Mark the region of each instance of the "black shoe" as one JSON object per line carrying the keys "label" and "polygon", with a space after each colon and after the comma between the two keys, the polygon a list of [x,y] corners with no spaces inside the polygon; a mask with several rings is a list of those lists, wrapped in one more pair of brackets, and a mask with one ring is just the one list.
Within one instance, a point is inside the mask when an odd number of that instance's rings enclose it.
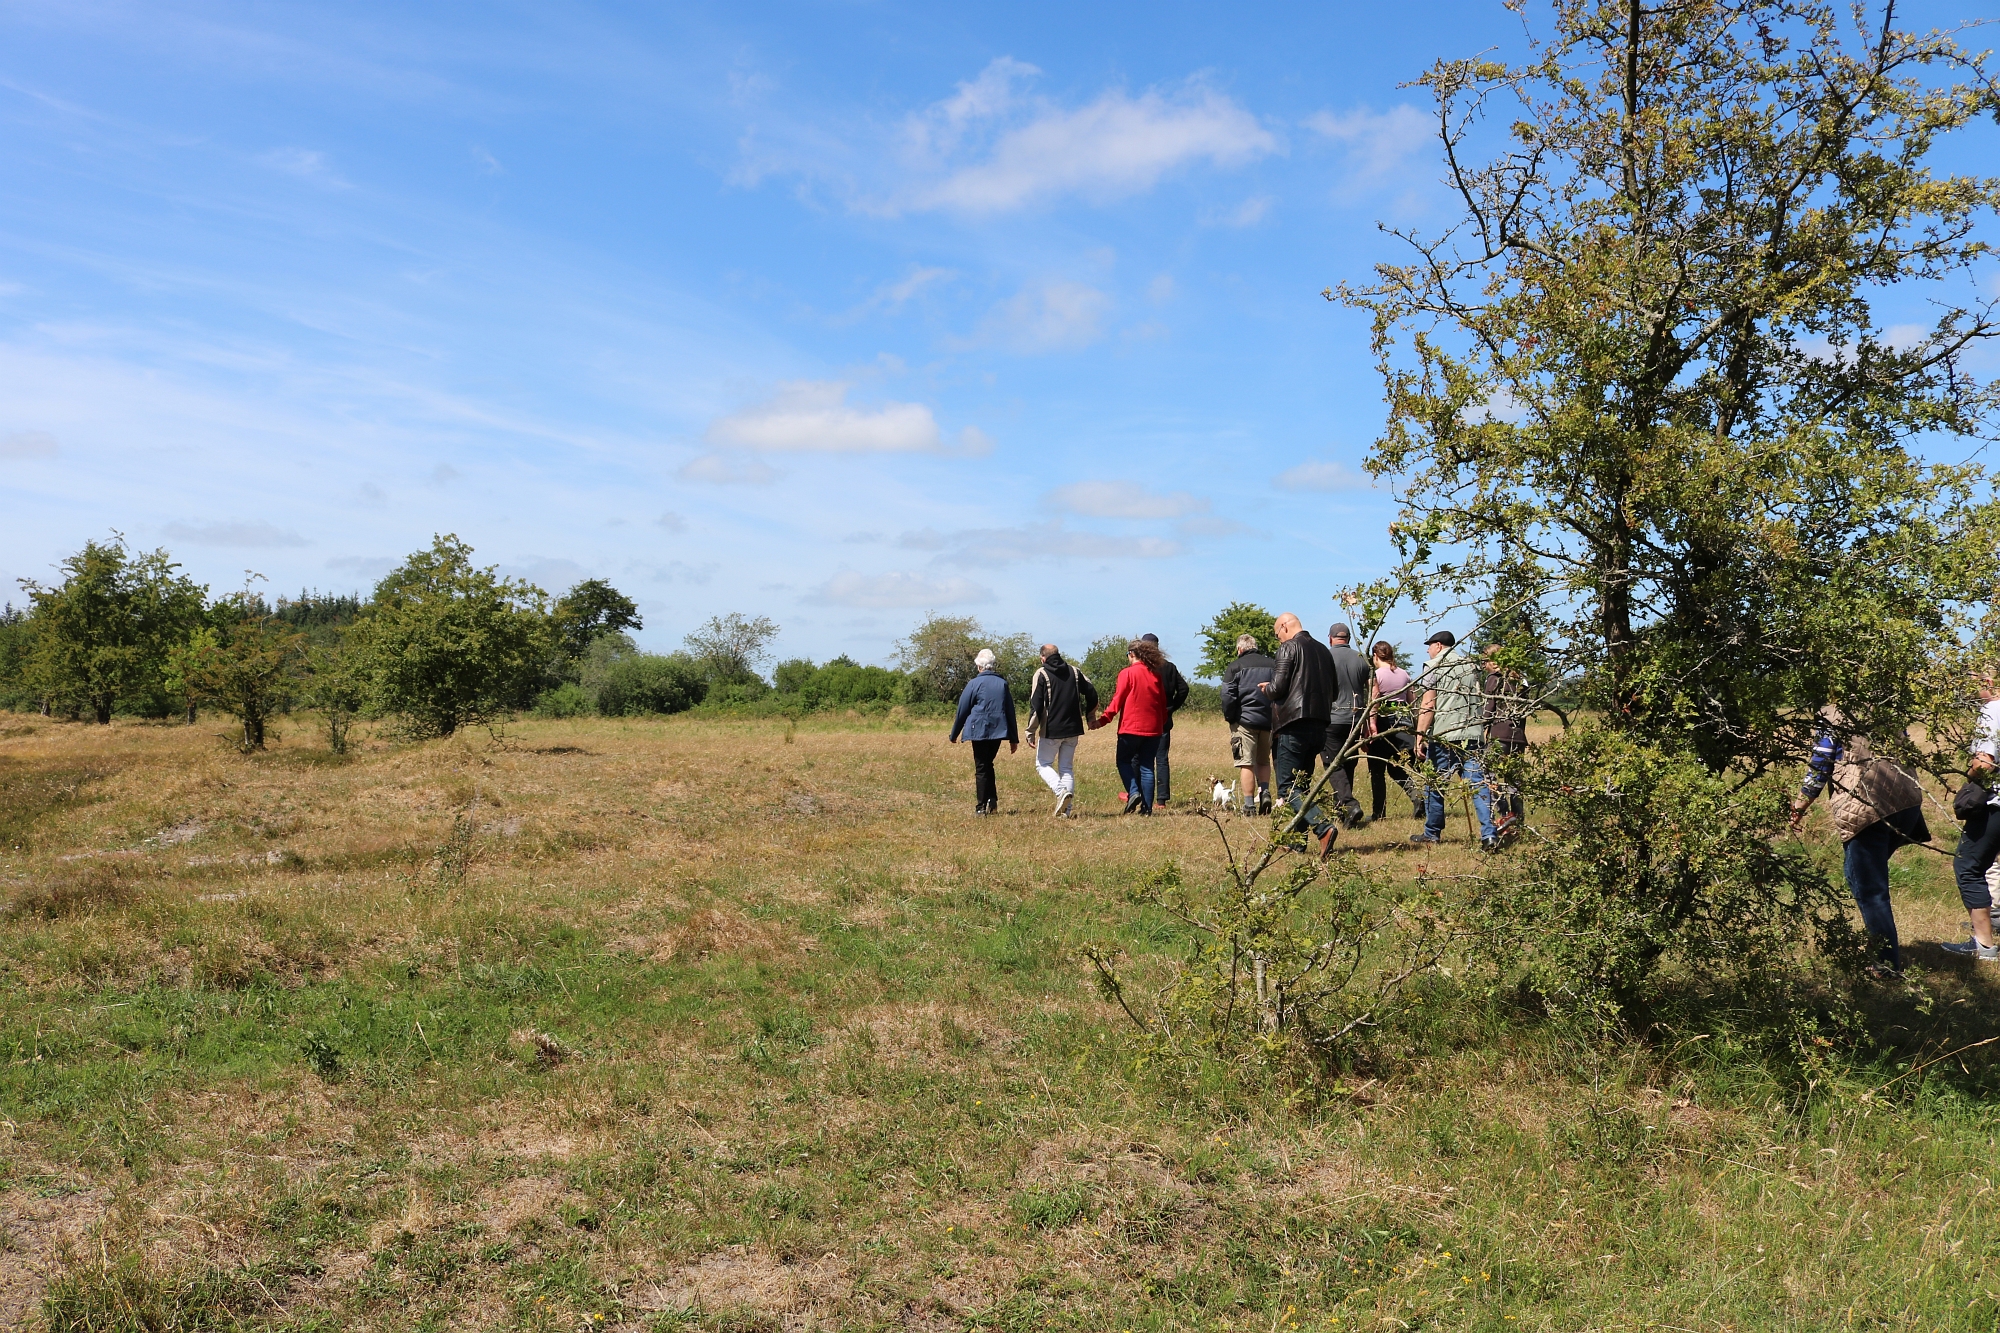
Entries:
{"label": "black shoe", "polygon": [[1426,845],[1437,845],[1441,843],[1442,839],[1425,833],[1419,833],[1411,836],[1408,840],[1411,844]]}
{"label": "black shoe", "polygon": [[1370,817],[1357,807],[1346,818],[1346,827],[1350,830],[1356,830],[1367,827],[1371,821]]}
{"label": "black shoe", "polygon": [[1502,841],[1497,837],[1492,838],[1482,838],[1480,844],[1481,851],[1488,854],[1494,854],[1502,850]]}

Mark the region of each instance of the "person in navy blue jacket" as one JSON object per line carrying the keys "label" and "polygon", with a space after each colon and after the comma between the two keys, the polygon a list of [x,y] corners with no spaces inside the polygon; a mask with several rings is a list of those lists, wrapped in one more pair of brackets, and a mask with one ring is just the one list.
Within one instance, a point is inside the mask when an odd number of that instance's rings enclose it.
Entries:
{"label": "person in navy blue jacket", "polygon": [[997,813],[997,780],[994,764],[1001,741],[1007,742],[1010,755],[1018,749],[1019,736],[1015,708],[1006,680],[995,669],[995,654],[989,649],[982,649],[973,660],[979,671],[962,691],[949,740],[955,744],[962,738],[971,742],[975,764],[976,816]]}

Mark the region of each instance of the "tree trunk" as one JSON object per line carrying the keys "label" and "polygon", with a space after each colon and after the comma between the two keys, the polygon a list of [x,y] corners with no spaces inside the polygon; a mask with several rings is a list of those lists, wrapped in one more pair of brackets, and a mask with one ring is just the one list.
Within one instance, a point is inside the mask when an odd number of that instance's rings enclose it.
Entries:
{"label": "tree trunk", "polygon": [[185,712],[185,725],[192,726],[196,724],[197,720],[197,709],[195,704],[191,702],[187,705]]}
{"label": "tree trunk", "polygon": [[244,744],[245,750],[261,750],[265,749],[264,722],[263,716],[253,713],[247,713],[243,720]]}
{"label": "tree trunk", "polygon": [[97,696],[92,699],[92,706],[96,723],[102,725],[108,725],[111,719],[113,701],[110,696]]}

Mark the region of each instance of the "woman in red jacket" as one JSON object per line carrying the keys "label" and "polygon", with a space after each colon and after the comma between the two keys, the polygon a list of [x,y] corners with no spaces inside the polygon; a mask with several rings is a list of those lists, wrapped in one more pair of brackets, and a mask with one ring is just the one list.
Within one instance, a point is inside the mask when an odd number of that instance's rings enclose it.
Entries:
{"label": "woman in red jacket", "polygon": [[1128,666],[1119,673],[1114,693],[1104,712],[1091,723],[1093,729],[1105,726],[1114,715],[1118,718],[1116,762],[1124,786],[1123,812],[1151,815],[1155,786],[1155,763],[1168,715],[1162,679],[1167,664],[1158,647],[1141,639],[1128,643]]}

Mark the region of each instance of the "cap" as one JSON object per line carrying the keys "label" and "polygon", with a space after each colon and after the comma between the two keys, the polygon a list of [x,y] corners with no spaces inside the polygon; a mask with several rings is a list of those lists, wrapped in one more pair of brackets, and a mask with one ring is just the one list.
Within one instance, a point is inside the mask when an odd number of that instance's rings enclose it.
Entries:
{"label": "cap", "polygon": [[1437,644],[1452,648],[1456,643],[1455,635],[1450,630],[1441,630],[1436,632],[1424,641],[1426,645]]}
{"label": "cap", "polygon": [[1158,635],[1151,633],[1147,633],[1140,636],[1143,641],[1153,644],[1157,646],[1160,641]]}
{"label": "cap", "polygon": [[1345,622],[1337,622],[1330,627],[1328,634],[1329,640],[1345,638],[1352,639],[1351,630]]}

